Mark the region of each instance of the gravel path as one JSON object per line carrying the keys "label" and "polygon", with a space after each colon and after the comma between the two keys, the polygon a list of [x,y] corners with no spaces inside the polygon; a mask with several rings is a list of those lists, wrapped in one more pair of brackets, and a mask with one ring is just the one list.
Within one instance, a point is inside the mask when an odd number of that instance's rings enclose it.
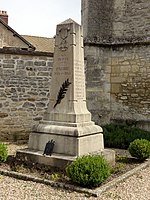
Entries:
{"label": "gravel path", "polygon": [[[81,193],[73,192],[68,190],[56,188],[52,188],[51,186],[47,186],[42,184],[36,183],[35,182],[19,180],[5,176],[0,175],[0,200],[65,200],[69,199],[74,200],[150,200],[150,166],[149,166],[126,180],[125,181],[110,189],[106,192],[100,196],[96,198],[94,197],[89,197],[88,195]],[[13,150],[17,147],[13,146]]]}
{"label": "gravel path", "polygon": [[0,176],[0,200],[65,200],[69,199],[76,200],[87,200],[85,199],[94,200],[114,200],[150,200],[150,167],[147,168],[142,170],[138,173],[129,178],[125,181],[119,184],[106,192],[99,197],[95,198],[96,197],[89,197],[85,194],[70,191],[63,189],[53,188],[49,186],[28,181],[24,181],[4,176]]}

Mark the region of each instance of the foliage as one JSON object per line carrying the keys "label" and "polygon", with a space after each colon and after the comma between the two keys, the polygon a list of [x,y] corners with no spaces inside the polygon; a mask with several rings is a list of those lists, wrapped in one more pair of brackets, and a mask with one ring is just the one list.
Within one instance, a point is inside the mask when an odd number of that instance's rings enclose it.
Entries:
{"label": "foliage", "polygon": [[137,139],[132,142],[130,144],[128,149],[131,155],[132,156],[138,158],[140,160],[144,160],[150,157],[150,141],[143,139]]}
{"label": "foliage", "polygon": [[110,124],[103,126],[104,142],[106,147],[114,148],[127,149],[129,147],[130,143],[134,141],[136,139],[146,139],[150,141],[150,132],[143,130],[142,130],[138,128],[129,126],[125,124]]}
{"label": "foliage", "polygon": [[68,166],[66,168],[66,174],[72,181],[73,182],[78,184],[81,186],[87,187],[90,188],[99,186],[100,184],[110,176],[110,168],[106,161],[102,156],[98,155],[94,155],[92,156],[88,155],[88,156],[79,157]]}
{"label": "foliage", "polygon": [[0,143],[0,162],[5,162],[8,156],[8,154],[7,145],[6,145],[2,143]]}
{"label": "foliage", "polygon": [[123,164],[124,163],[116,163],[115,167],[112,168],[111,171],[112,174],[117,174],[123,172],[124,172],[125,169],[123,168],[125,168]]}
{"label": "foliage", "polygon": [[45,172],[44,174],[44,178],[50,180],[57,181],[63,179],[63,177],[64,175],[58,172],[55,172],[51,174]]}
{"label": "foliage", "polygon": [[51,180],[56,181],[58,180],[63,176],[59,173],[55,173],[51,174],[50,178],[51,176]]}
{"label": "foliage", "polygon": [[56,104],[60,104],[62,99],[64,98],[69,86],[71,83],[71,81],[70,83],[68,78],[67,80],[65,80],[60,88],[59,93],[58,93],[56,102],[54,106],[54,108],[58,105]]}

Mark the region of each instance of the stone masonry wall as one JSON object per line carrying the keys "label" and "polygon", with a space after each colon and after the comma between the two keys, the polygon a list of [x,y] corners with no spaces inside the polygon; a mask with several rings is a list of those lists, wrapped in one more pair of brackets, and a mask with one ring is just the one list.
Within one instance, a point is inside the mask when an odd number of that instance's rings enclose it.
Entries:
{"label": "stone masonry wall", "polygon": [[14,52],[5,51],[1,50],[0,55],[0,140],[10,140],[27,139],[30,131],[31,131],[34,124],[38,123],[42,118],[46,108],[47,108],[49,92],[51,72],[53,59],[53,55],[49,54],[36,53]]}
{"label": "stone masonry wall", "polygon": [[99,124],[105,124],[117,120],[128,120],[138,122],[142,128],[142,123],[147,125],[146,129],[150,129],[150,52],[150,1],[148,0],[82,0],[82,19],[85,50],[85,55],[87,66],[86,72],[87,74],[87,95],[88,109],[92,112],[94,121]]}
{"label": "stone masonry wall", "polygon": [[138,113],[143,115],[143,118],[149,118],[150,120],[150,46],[143,45],[140,45],[136,46],[129,46],[125,48],[121,48],[121,47],[113,49],[112,53],[111,66],[111,93],[112,99],[113,99],[119,103],[120,103],[129,108],[130,113]]}
{"label": "stone masonry wall", "polygon": [[115,120],[120,119],[138,121],[150,121],[150,45],[125,45],[117,46],[110,46],[112,47],[86,46],[85,49],[85,53],[87,61],[87,95],[88,109],[92,112],[94,121],[99,124],[103,124],[110,123],[111,120]]}
{"label": "stone masonry wall", "polygon": [[118,43],[127,43],[134,42],[149,41],[150,35],[150,0],[91,0],[82,0],[82,18],[84,34],[85,41],[88,42],[105,44]]}
{"label": "stone masonry wall", "polygon": [[111,52],[110,50],[106,48],[102,48],[91,46],[85,46],[85,50],[86,68],[86,75],[87,105],[89,110],[92,114],[93,120],[98,124],[103,124],[109,122],[110,116],[110,90],[111,86],[110,82],[111,68],[110,61],[111,63]]}

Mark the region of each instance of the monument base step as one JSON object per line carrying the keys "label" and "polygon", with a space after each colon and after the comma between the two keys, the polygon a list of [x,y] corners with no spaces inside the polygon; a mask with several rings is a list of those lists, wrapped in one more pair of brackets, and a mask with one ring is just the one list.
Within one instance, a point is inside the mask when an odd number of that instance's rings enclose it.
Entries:
{"label": "monument base step", "polygon": [[[17,150],[16,155],[17,159],[18,159],[24,162],[24,161],[28,161],[34,163],[38,163],[55,167],[61,168],[61,169],[66,167],[66,166],[77,158],[77,156],[71,156],[62,154],[58,154],[54,153],[50,156],[46,155],[43,155],[43,151],[39,151],[28,149],[20,149],[22,150]],[[111,166],[115,165],[115,151],[108,149],[104,149],[103,151],[95,153],[96,154],[103,155],[104,157]]]}
{"label": "monument base step", "polygon": [[[48,133],[50,134],[44,133],[32,132],[29,137],[29,139],[28,148],[31,149],[35,150],[44,151],[46,143],[51,140],[55,141],[55,143],[53,151],[54,153],[67,155],[78,156],[86,155],[86,154],[95,152],[100,151],[104,149],[103,134],[101,133],[94,133],[90,134],[80,137],[69,136],[67,135],[62,131],[64,134],[60,135],[61,134]],[[92,127],[89,127],[89,134],[90,132],[90,128]],[[60,127],[56,128],[59,129],[60,129]]]}

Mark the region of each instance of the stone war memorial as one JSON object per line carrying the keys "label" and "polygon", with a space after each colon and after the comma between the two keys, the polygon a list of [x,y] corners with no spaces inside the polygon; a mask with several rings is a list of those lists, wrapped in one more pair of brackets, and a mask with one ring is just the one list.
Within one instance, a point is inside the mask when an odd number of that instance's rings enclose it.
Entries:
{"label": "stone war memorial", "polygon": [[91,115],[86,106],[85,74],[84,71],[84,55],[83,42],[82,27],[71,19],[70,18],[57,26],[55,42],[54,60],[50,91],[49,104],[43,120],[35,127],[29,138],[28,149],[20,150],[17,151],[17,156],[22,159],[25,158],[32,161],[58,167],[64,167],[69,162],[70,162],[79,156],[98,153],[104,155],[107,160],[114,165],[115,155],[114,151],[104,149],[104,143],[103,139],[102,128],[91,121]]}

